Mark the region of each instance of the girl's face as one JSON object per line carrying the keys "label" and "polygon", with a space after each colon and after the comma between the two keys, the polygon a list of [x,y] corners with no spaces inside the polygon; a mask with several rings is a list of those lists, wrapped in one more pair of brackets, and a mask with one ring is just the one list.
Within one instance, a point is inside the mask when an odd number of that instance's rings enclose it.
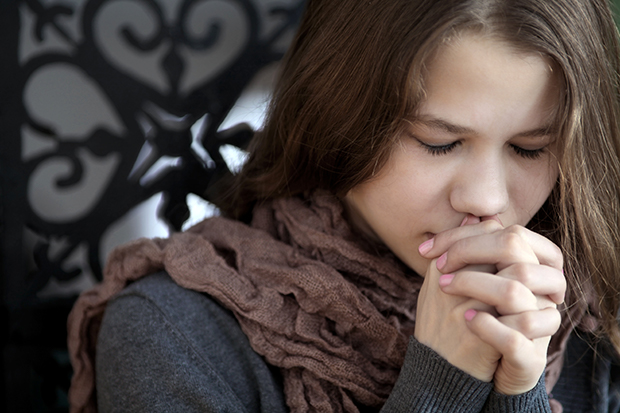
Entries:
{"label": "girl's face", "polygon": [[554,124],[554,116],[558,103],[558,82],[549,60],[537,54],[524,54],[495,39],[467,34],[441,47],[427,67],[428,73],[425,79],[427,95],[413,121],[399,138],[387,163],[374,177],[352,189],[344,198],[353,224],[372,237],[384,243],[405,263],[423,276],[430,262],[418,254],[418,246],[438,233],[459,226],[468,213],[483,218],[498,218],[505,227],[514,224],[526,225],[550,194],[558,175]]}

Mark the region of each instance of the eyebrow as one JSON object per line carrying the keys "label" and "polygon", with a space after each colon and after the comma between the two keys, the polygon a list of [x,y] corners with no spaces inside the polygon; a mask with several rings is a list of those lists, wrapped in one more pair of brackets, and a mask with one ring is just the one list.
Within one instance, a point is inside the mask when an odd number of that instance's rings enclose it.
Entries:
{"label": "eyebrow", "polygon": [[[413,121],[412,124],[421,124],[424,126],[435,129],[439,129],[448,133],[458,135],[475,135],[479,134],[475,130],[465,126],[457,125],[440,118],[418,118]],[[553,134],[557,131],[553,125],[548,125],[528,131],[518,133],[513,137],[541,137]]]}

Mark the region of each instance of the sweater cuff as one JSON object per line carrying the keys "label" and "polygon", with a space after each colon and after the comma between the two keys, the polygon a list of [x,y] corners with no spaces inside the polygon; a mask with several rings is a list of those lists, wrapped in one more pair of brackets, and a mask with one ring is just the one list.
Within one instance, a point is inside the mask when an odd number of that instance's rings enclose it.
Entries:
{"label": "sweater cuff", "polygon": [[406,412],[480,412],[493,388],[493,384],[478,380],[449,363],[430,348],[418,342],[415,338],[411,337],[403,366],[395,386],[382,411],[383,413]]}
{"label": "sweater cuff", "polygon": [[551,411],[545,387],[544,374],[542,374],[536,386],[528,392],[522,394],[510,396],[499,393],[493,390],[489,396],[484,407],[483,412],[513,413],[514,412],[550,413]]}

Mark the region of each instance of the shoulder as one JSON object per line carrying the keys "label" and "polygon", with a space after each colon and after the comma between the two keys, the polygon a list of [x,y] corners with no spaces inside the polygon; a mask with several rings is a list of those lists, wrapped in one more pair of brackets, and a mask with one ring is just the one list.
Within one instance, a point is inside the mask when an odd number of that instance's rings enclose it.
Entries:
{"label": "shoulder", "polygon": [[[205,329],[219,328],[236,330],[237,325],[233,315],[206,294],[184,288],[175,283],[164,271],[143,278],[129,285],[109,302],[105,314],[106,318],[126,317],[131,315],[126,312],[128,307],[137,312],[152,311],[157,311],[178,329],[193,333],[191,339],[196,339],[208,337],[212,339],[215,337],[202,335],[201,332]],[[197,331],[187,329],[196,326],[197,323],[202,327]],[[140,328],[152,328],[148,325],[141,325]]]}
{"label": "shoulder", "polygon": [[108,303],[98,340],[97,351],[97,388],[99,405],[119,406],[119,400],[127,400],[126,408],[144,408],[151,411],[172,411],[171,406],[180,411],[215,411],[226,410],[255,412],[264,411],[284,411],[283,396],[277,372],[268,366],[260,356],[253,351],[233,315],[207,295],[180,287],[166,273],[159,273],[144,278],[130,285]]}

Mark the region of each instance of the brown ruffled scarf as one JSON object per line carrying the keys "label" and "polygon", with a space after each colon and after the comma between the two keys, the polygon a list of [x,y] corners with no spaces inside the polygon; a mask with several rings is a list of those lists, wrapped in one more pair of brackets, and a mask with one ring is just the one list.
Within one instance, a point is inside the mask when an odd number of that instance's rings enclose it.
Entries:
{"label": "brown ruffled scarf", "polygon": [[[413,334],[417,296],[423,280],[387,252],[382,254],[352,231],[344,218],[341,202],[329,193],[317,191],[305,200],[296,198],[280,199],[256,208],[251,226],[220,217],[208,219],[185,232],[173,234],[169,239],[141,239],[112,251],[106,268],[103,282],[80,296],[69,317],[69,351],[74,370],[69,396],[72,412],[96,412],[96,401],[94,364],[97,336],[107,301],[131,282],[149,274],[164,270],[182,287],[209,294],[234,313],[254,350],[283,372],[286,400],[292,412],[358,412],[356,405],[379,407],[386,401],[397,378],[404,358],[409,336]],[[566,340],[571,330],[567,316],[551,343],[546,374],[547,390],[552,388],[560,373]],[[557,403],[552,403],[553,411],[562,411]]]}

